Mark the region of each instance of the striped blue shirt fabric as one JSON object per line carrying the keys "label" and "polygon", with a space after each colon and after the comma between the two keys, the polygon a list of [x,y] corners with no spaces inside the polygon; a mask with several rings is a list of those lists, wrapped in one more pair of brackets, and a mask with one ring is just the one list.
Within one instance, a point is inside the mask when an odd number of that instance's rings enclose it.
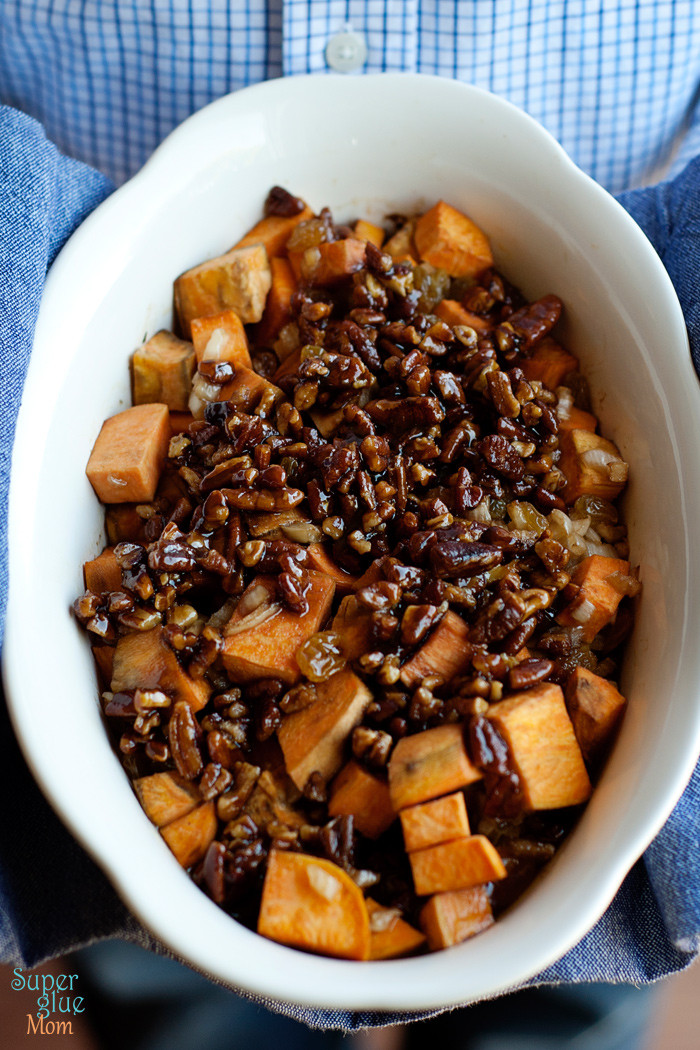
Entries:
{"label": "striped blue shirt fabric", "polygon": [[169,131],[195,110],[226,93],[272,77],[329,72],[325,47],[347,25],[363,37],[367,48],[366,62],[355,72],[412,71],[456,78],[490,90],[522,107],[548,128],[583,169],[613,192],[651,181],[674,154],[674,169],[700,150],[700,4],[692,0],[129,0],[2,0],[0,7],[0,100],[37,117],[63,151],[96,167],[119,183],[135,172]]}

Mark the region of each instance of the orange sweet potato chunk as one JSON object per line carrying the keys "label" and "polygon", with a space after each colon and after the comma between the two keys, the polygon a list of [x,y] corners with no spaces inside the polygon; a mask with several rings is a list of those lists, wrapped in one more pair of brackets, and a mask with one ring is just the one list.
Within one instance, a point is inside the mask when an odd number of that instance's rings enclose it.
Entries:
{"label": "orange sweet potato chunk", "polygon": [[347,238],[342,240],[322,243],[315,248],[306,249],[301,260],[301,275],[304,280],[318,286],[330,286],[359,270],[364,265],[366,242],[353,238]]}
{"label": "orange sweet potato chunk", "polygon": [[400,739],[393,749],[388,766],[390,793],[393,806],[397,812],[407,807],[450,793],[480,779],[482,774],[471,762],[467,754],[462,725],[448,724],[431,729]]}
{"label": "orange sweet potato chunk", "polygon": [[91,453],[86,470],[87,476],[101,502],[108,504],[134,502],[150,502],[154,498],[167,453],[170,437],[169,413],[166,404],[145,404],[131,407],[107,419],[103,424]]}
{"label": "orange sweet potato chunk", "polygon": [[429,675],[438,674],[446,681],[461,673],[469,663],[471,652],[471,647],[468,641],[469,630],[466,623],[455,613],[450,610],[445,615],[424,644],[401,668],[400,676],[403,683],[410,688],[419,685],[422,679]]}
{"label": "orange sweet potato chunk", "polygon": [[202,859],[216,834],[217,820],[214,802],[210,801],[202,804],[160,829],[160,833],[182,867],[187,869]]}
{"label": "orange sweet potato chunk", "polygon": [[221,387],[220,400],[232,402],[237,409],[249,413],[253,413],[263,398],[268,398],[271,406],[283,399],[283,392],[275,385],[265,378],[246,366],[236,366],[234,378]]}
{"label": "orange sweet potato chunk", "polygon": [[130,633],[119,638],[115,651],[111,691],[116,692],[138,688],[145,689],[159,689],[171,696],[174,701],[185,700],[194,712],[204,707],[211,693],[211,688],[205,680],[190,677],[179,663],[175,653],[166,642],[163,627],[157,627],[147,631]]}
{"label": "orange sweet potato chunk", "polygon": [[470,831],[464,796],[462,792],[456,792],[425,803],[418,804],[401,810],[400,815],[403,833],[405,848],[409,852],[468,836]]}
{"label": "orange sweet potato chunk", "polygon": [[603,752],[614,736],[625,710],[626,700],[613,683],[595,674],[586,668],[580,666],[570,675],[565,688],[565,697],[567,709],[573,725],[576,736],[585,758],[593,760]]}
{"label": "orange sweet potato chunk", "polygon": [[326,574],[335,582],[338,593],[346,594],[355,589],[358,578],[342,569],[329,555],[324,544],[320,543],[308,544],[307,551],[310,564],[318,571]]}
{"label": "orange sweet potato chunk", "polygon": [[387,782],[374,775],[352,759],[341,769],[333,782],[328,807],[330,817],[341,815],[353,815],[355,829],[369,838],[375,839],[385,832],[395,819],[396,815],[391,800]]}
{"label": "orange sweet potato chunk", "polygon": [[159,828],[164,826],[192,811],[202,801],[195,787],[175,772],[161,772],[135,779],[133,785],[142,807],[149,819]]}
{"label": "orange sweet potato chunk", "polygon": [[182,411],[187,408],[195,365],[192,345],[166,330],[161,330],[134,352],[131,359],[133,404],[163,403],[171,410]]}
{"label": "orange sweet potato chunk", "polygon": [[195,318],[191,321],[192,340],[197,362],[208,361],[227,362],[237,366],[252,368],[246,333],[242,322],[235,310],[228,310],[207,317]]}
{"label": "orange sweet potato chunk", "polygon": [[204,262],[180,275],[174,283],[174,300],[176,312],[183,332],[189,338],[192,319],[204,317],[231,309],[235,310],[244,324],[257,323],[262,317],[266,298],[271,284],[271,275],[267,252],[262,244],[257,244],[232,249],[223,255]]}
{"label": "orange sweet potato chunk", "polygon": [[115,557],[113,547],[107,547],[95,558],[85,563],[83,569],[86,589],[98,594],[121,590],[122,586],[122,580],[121,569]]}
{"label": "orange sweet potato chunk", "polygon": [[402,957],[415,951],[425,943],[426,938],[424,934],[409,924],[397,913],[397,909],[383,907],[371,898],[366,898],[365,902],[369,916],[370,928],[370,959],[375,960]]}
{"label": "orange sweet potato chunk", "polygon": [[580,495],[592,495],[611,501],[617,498],[627,483],[628,467],[614,443],[586,429],[563,429],[559,438],[560,457],[557,465],[566,478],[566,485],[563,491],[563,498],[567,504],[572,504]]}
{"label": "orange sweet potato chunk", "polygon": [[567,430],[586,430],[591,432],[595,432],[598,423],[597,419],[593,414],[580,409],[572,405],[564,415],[557,413],[558,424],[560,433]]}
{"label": "orange sweet potato chunk", "polygon": [[467,216],[452,206],[441,200],[417,220],[414,233],[414,242],[423,260],[438,268],[445,270],[453,277],[474,276],[493,265],[493,257],[488,239],[481,229]]}
{"label": "orange sweet potato chunk", "polygon": [[360,240],[374,244],[376,247],[381,248],[385,238],[385,232],[380,226],[361,219],[355,223],[354,229],[355,237]]}
{"label": "orange sweet potato chunk", "polygon": [[297,287],[297,281],[289,261],[284,258],[271,258],[270,262],[271,270],[271,287],[268,294],[262,319],[256,331],[255,338],[257,343],[262,346],[271,345],[277,337],[281,329],[291,318],[292,313],[291,304],[292,297]]}
{"label": "orange sweet potato chunk", "polygon": [[[329,613],[335,588],[333,581],[323,573],[309,571],[310,587],[307,596],[309,611],[301,615],[273,602],[269,614],[261,624],[257,614],[252,612],[249,627],[235,612],[223,630],[225,636],[222,657],[224,665],[233,682],[247,682],[272,676],[292,685],[302,676],[295,655],[300,646],[323,625]],[[272,577],[258,577],[247,590],[260,584],[274,590],[275,582]]]}
{"label": "orange sweet potato chunk", "polygon": [[492,326],[488,320],[466,309],[457,300],[442,299],[434,311],[437,316],[451,326],[467,326],[478,332],[488,331]]}
{"label": "orange sweet potato chunk", "polygon": [[254,225],[234,246],[234,250],[255,245],[263,245],[271,262],[274,257],[283,255],[289,238],[297,225],[313,216],[312,208],[306,206],[302,211],[292,216],[283,216],[273,215],[267,216]]}
{"label": "orange sweet potato chunk", "polygon": [[494,920],[488,892],[486,886],[476,886],[460,890],[437,894],[430,898],[423,908],[420,915],[420,924],[427,937],[429,947],[431,951],[436,951],[461,943],[491,926]]}
{"label": "orange sweet potato chunk", "polygon": [[344,597],[332,622],[331,628],[339,637],[339,643],[345,658],[349,661],[355,660],[369,650],[372,628],[371,615],[366,607],[361,606],[354,594],[349,594]]}
{"label": "orange sweet potato chunk", "polygon": [[308,706],[285,717],[277,733],[288,774],[299,789],[303,790],[311,774],[318,771],[326,782],[335,775],[343,764],[345,745],[350,733],[360,722],[366,708],[372,699],[372,693],[351,670],[342,670],[316,686],[316,699]]}
{"label": "orange sweet potato chunk", "polygon": [[579,363],[577,358],[566,350],[551,337],[546,336],[540,342],[530,357],[523,359],[521,366],[527,380],[539,380],[549,389],[553,391],[560,385],[567,374],[578,370]]}
{"label": "orange sweet potato chunk", "polygon": [[583,635],[583,639],[588,642],[592,641],[601,629],[614,618],[623,595],[609,581],[609,577],[616,573],[629,574],[630,565],[628,561],[600,555],[591,555],[580,562],[573,571],[565,594],[573,593],[573,598],[557,616],[557,621],[564,626],[581,628]]}
{"label": "orange sweet potato chunk", "polygon": [[577,805],[587,800],[591,792],[591,786],[579,745],[566,709],[563,692],[559,686],[551,683],[544,683],[492,705],[486,716],[494,720],[507,741],[521,778],[524,791],[526,808],[533,810],[544,810]]}
{"label": "orange sweet potato chunk", "polygon": [[507,872],[498,852],[489,840],[484,835],[474,835],[415,851],[409,854],[416,893],[420,896],[459,890],[505,878]]}
{"label": "orange sweet potato chunk", "polygon": [[370,934],[369,917],[362,893],[346,872],[332,862],[300,853],[272,850],[269,856],[258,920],[258,933],[282,944],[335,957],[366,961],[370,955]]}

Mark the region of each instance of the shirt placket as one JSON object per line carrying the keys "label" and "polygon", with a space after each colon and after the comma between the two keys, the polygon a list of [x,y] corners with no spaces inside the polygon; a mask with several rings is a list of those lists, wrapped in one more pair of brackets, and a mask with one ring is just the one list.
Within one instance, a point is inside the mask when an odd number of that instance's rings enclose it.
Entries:
{"label": "shirt placket", "polygon": [[[418,36],[418,0],[330,0],[282,0],[282,68],[284,75],[336,72],[358,73],[396,71],[415,71],[417,64]],[[358,62],[333,63],[335,53],[348,54],[357,47]],[[356,38],[348,40],[348,50],[342,47],[344,41],[338,38],[344,34]]]}

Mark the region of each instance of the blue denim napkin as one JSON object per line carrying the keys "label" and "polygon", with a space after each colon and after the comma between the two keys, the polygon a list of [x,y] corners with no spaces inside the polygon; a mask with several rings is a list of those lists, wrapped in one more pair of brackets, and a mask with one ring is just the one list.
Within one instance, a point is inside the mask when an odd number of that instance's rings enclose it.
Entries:
{"label": "blue denim napkin", "polygon": [[[59,248],[86,215],[112,191],[111,182],[93,170],[58,153],[35,121],[9,108],[0,108],[0,441],[0,633],[4,622],[8,570],[6,509],[12,441],[45,275]],[[157,951],[163,951],[125,908],[103,875],[67,832],[40,793],[24,763],[4,709],[0,721],[0,885],[0,962],[28,967],[106,937],[120,937]],[[665,827],[627,877],[613,903],[592,930],[559,961],[532,980],[530,984],[603,981],[645,984],[686,967],[700,950],[700,766]],[[651,188],[627,193],[620,199],[652,240],[673,280],[687,320],[695,366],[700,372],[700,296],[696,277],[700,270],[700,157],[673,181]],[[316,1027],[349,1029],[406,1020],[418,1016],[304,1009],[257,999],[271,1008]]]}

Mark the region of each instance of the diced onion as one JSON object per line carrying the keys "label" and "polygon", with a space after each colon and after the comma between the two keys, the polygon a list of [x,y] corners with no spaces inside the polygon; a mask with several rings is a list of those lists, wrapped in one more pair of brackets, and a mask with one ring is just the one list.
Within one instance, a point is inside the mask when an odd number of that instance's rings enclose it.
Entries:
{"label": "diced onion", "polygon": [[570,611],[571,618],[580,624],[587,624],[590,620],[596,610],[596,606],[585,598],[576,608]]}
{"label": "diced onion", "polygon": [[561,386],[556,388],[556,392],[558,396],[558,402],[556,410],[556,414],[559,420],[568,420],[571,415],[571,411],[574,402],[573,393],[568,387]]}
{"label": "diced onion", "polygon": [[202,361],[210,361],[219,362],[222,358],[222,353],[226,348],[228,341],[226,330],[222,328],[215,328],[208,341],[202,357]]}
{"label": "diced onion", "polygon": [[399,908],[377,908],[370,914],[370,929],[372,933],[379,933],[391,930],[401,915]]}
{"label": "diced onion", "polygon": [[311,865],[308,870],[308,877],[311,887],[321,896],[326,900],[330,902],[334,900],[341,891],[342,887],[340,880],[324,869],[315,865]]}

